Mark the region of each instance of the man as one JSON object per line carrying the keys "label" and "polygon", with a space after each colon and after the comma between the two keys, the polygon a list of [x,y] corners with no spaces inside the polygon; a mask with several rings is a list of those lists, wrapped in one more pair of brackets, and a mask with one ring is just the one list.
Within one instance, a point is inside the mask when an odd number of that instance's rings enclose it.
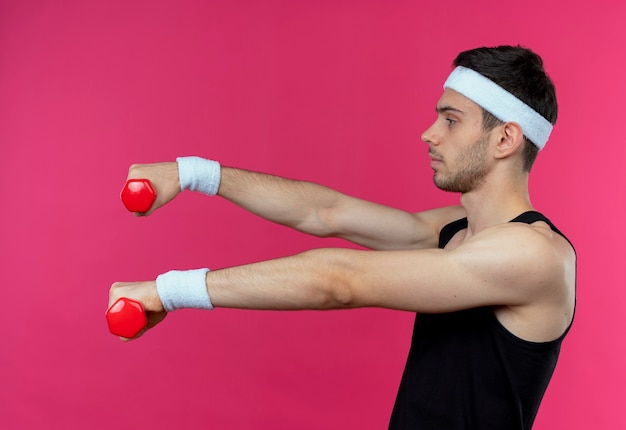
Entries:
{"label": "man", "polygon": [[182,188],[216,194],[264,218],[321,237],[335,236],[371,248],[371,252],[346,249],[316,249],[289,257],[215,271],[205,269],[161,274],[156,281],[113,284],[109,304],[124,296],[141,302],[149,315],[148,329],[162,320],[168,311],[180,308],[313,309],[379,307],[417,312],[413,340],[391,419],[390,429],[530,429],[556,364],[562,340],[569,329],[574,315],[576,258],[572,245],[544,216],[534,211],[528,192],[528,175],[539,150],[544,146],[558,114],[554,88],[538,56],[525,48],[506,46],[465,51],[458,56],[436,107],[437,119],[421,136],[429,149],[435,184],[443,190],[461,193],[461,206],[447,207],[419,213],[410,213],[350,197],[316,184],[220,166],[217,162],[191,157],[179,158],[177,162],[131,166],[128,178],[149,178],[159,194],[149,213],[173,199]]}

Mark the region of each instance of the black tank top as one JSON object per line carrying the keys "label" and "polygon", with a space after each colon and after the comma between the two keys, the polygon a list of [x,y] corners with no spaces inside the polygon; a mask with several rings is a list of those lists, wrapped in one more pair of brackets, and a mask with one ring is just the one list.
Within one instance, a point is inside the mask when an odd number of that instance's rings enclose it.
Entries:
{"label": "black tank top", "polygon": [[[413,429],[454,430],[467,429],[478,430],[489,429],[506,430],[531,429],[540,404],[556,365],[562,342],[569,329],[555,341],[537,343],[520,339],[503,327],[496,318],[493,308],[484,307],[443,314],[416,314],[411,346],[390,422],[389,430]],[[467,218],[447,224],[440,233],[439,247],[444,248],[454,235],[467,227]],[[511,221],[530,224],[539,221],[544,221],[557,233],[566,238],[548,219],[538,212],[530,211],[522,214]]]}

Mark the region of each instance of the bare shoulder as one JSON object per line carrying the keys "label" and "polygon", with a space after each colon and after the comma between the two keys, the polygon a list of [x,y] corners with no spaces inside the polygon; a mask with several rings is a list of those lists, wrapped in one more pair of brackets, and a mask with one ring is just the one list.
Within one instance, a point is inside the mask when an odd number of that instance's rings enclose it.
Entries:
{"label": "bare shoulder", "polygon": [[511,249],[521,257],[528,253],[527,258],[535,260],[543,260],[547,259],[548,261],[569,259],[575,257],[574,251],[570,243],[561,235],[555,231],[546,223],[542,221],[529,224],[518,222],[513,222],[497,225],[485,230],[480,238],[482,240],[492,240],[498,242],[502,242],[501,246]]}
{"label": "bare shoulder", "polygon": [[483,255],[487,253],[496,264],[505,264],[509,271],[520,271],[527,286],[533,279],[541,284],[556,277],[562,276],[563,271],[575,262],[575,254],[573,248],[565,238],[553,230],[544,222],[540,221],[532,224],[518,223],[504,223],[485,229],[460,245],[457,249],[461,253],[470,252],[475,255]]}

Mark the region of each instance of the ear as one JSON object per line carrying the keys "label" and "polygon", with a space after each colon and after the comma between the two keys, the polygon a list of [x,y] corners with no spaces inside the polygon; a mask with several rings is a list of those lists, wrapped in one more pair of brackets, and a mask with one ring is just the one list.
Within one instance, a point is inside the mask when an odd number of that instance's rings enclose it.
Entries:
{"label": "ear", "polygon": [[497,128],[499,129],[498,136],[499,140],[496,147],[496,158],[505,158],[510,156],[516,152],[522,145],[523,141],[523,132],[521,126],[515,122],[507,122]]}

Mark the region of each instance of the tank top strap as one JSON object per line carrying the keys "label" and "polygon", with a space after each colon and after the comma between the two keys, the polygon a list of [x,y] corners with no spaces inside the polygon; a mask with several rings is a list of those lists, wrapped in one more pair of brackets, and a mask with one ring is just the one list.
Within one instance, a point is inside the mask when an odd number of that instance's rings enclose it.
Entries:
{"label": "tank top strap", "polygon": [[573,245],[571,242],[551,221],[541,213],[534,211],[528,211],[519,215],[509,222],[519,222],[529,224],[540,221],[546,222],[552,230],[561,236],[568,241],[573,249]]}
{"label": "tank top strap", "polygon": [[452,238],[455,234],[462,230],[467,228],[468,224],[467,218],[463,218],[447,224],[441,229],[439,237],[439,241],[438,248],[443,249]]}

